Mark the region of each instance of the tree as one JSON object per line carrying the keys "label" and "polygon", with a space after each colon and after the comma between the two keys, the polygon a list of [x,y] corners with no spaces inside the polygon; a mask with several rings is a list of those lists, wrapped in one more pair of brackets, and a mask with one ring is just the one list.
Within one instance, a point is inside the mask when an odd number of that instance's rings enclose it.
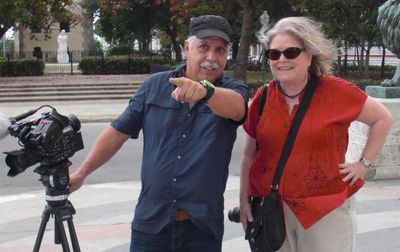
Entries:
{"label": "tree", "polygon": [[381,35],[378,28],[377,23],[378,11],[378,7],[383,4],[387,0],[352,0],[350,3],[357,13],[356,18],[355,26],[357,35],[356,38],[356,46],[361,48],[361,55],[359,65],[360,69],[364,77],[368,74],[369,59],[370,53],[371,48],[375,45],[380,44],[381,39]]}
{"label": "tree", "polygon": [[296,13],[296,9],[292,3],[288,0],[275,1],[271,0],[262,1],[244,0],[232,0],[226,1],[225,6],[226,16],[233,28],[234,34],[234,40],[232,44],[233,57],[235,61],[234,77],[239,79],[246,80],[246,73],[248,62],[249,46],[258,42],[255,35],[261,27],[259,20],[260,15],[266,10],[267,10],[270,17],[270,23],[273,24],[278,20],[284,16],[292,15]]}
{"label": "tree", "polygon": [[380,44],[381,38],[376,23],[378,8],[385,0],[331,0],[322,2],[318,0],[304,0],[303,11],[309,15],[316,17],[319,20],[323,22],[325,31],[329,37],[337,41],[339,47],[344,47],[345,58],[344,63],[344,74],[347,74],[347,47],[355,47],[357,51],[360,47],[360,53],[358,59],[358,64],[364,75],[366,75],[368,70],[370,49],[373,45]]}
{"label": "tree", "polygon": [[78,17],[74,16],[74,13],[70,12],[67,7],[72,5],[73,1],[74,0],[13,0],[11,1],[0,1],[0,38],[11,28],[17,30],[21,28],[28,28],[31,30],[40,30],[47,35],[51,32],[51,25],[59,21],[73,23]]}
{"label": "tree", "polygon": [[[87,26],[89,33],[90,31],[89,37],[94,37],[93,27],[94,19],[98,14],[98,11],[100,7],[100,4],[102,0],[82,0],[81,2],[81,6],[84,11],[83,12],[85,22],[83,25]],[[94,38],[89,45],[89,50],[93,50],[96,51],[102,48],[101,47],[96,41],[95,43]]]}
{"label": "tree", "polygon": [[[170,12],[162,11],[157,20],[156,21],[158,27],[167,34],[168,34],[171,40],[172,44],[177,56],[176,59],[179,63],[181,60],[181,46],[188,35],[188,26],[191,17],[200,15],[205,14],[220,14],[223,10],[223,5],[220,1],[216,1],[182,0],[176,0],[174,1],[168,1],[170,6],[166,5],[166,7],[170,9]],[[163,14],[161,13],[166,13],[167,15]]]}
{"label": "tree", "polygon": [[156,14],[156,6],[154,0],[143,0],[139,1],[129,0],[104,0],[100,2],[99,13],[99,19],[96,23],[96,31],[111,44],[127,44],[131,45],[134,40],[138,40],[140,43],[140,50],[144,52],[146,51],[151,40],[151,30],[154,25],[154,17]]}
{"label": "tree", "polygon": [[242,24],[241,35],[239,44],[238,55],[236,59],[234,74],[235,78],[243,80],[246,80],[246,76],[248,59],[249,47],[250,47],[253,28],[254,24],[257,19],[256,14],[256,4],[254,0],[236,0],[238,4],[242,7],[243,11],[243,20]]}
{"label": "tree", "polygon": [[202,14],[210,14],[217,13],[222,11],[222,4],[218,1],[182,0],[173,0],[169,1],[155,0],[102,0],[99,9],[99,19],[97,22],[99,34],[106,38],[107,42],[122,43],[129,43],[129,41],[138,40],[141,46],[141,51],[146,51],[154,33],[158,34],[163,33],[160,37],[164,38],[164,47],[170,46],[174,49],[177,61],[180,62],[182,59],[181,47],[187,33],[187,28],[191,17]]}

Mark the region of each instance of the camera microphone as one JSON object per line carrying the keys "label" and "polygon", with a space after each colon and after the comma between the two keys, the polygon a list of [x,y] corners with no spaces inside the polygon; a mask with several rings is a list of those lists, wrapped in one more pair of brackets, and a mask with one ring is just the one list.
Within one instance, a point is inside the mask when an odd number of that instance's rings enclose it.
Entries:
{"label": "camera microphone", "polygon": [[27,117],[34,114],[35,113],[44,106],[42,106],[36,109],[33,109],[23,113],[14,117],[10,117],[9,120],[11,124],[13,124],[18,121]]}
{"label": "camera microphone", "polygon": [[10,120],[2,113],[0,111],[0,141],[9,135],[9,131],[8,128],[11,124]]}
{"label": "camera microphone", "polygon": [[0,112],[0,140],[4,139],[5,137],[9,135],[9,132],[8,127],[13,124],[25,118],[34,114],[40,109],[44,107],[52,107],[48,105],[43,105],[36,109],[32,109],[28,111],[23,113],[16,116],[7,118],[4,114],[5,113]]}

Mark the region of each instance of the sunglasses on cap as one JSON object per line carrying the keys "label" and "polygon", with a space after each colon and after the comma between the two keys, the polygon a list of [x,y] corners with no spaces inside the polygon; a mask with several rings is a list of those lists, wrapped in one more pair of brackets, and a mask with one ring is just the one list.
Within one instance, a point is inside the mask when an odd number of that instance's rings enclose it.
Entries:
{"label": "sunglasses on cap", "polygon": [[271,60],[278,60],[281,56],[282,53],[284,55],[286,59],[293,59],[297,58],[300,54],[300,53],[305,51],[305,49],[303,48],[294,47],[290,47],[282,51],[275,49],[270,49],[266,50],[266,57]]}

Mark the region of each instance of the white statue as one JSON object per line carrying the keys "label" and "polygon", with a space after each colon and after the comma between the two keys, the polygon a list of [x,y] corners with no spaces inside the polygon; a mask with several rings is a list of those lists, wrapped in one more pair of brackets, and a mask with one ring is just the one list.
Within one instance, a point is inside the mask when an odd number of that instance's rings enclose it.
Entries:
{"label": "white statue", "polygon": [[269,24],[270,18],[266,10],[265,9],[260,17],[260,22],[262,26],[267,26]]}
{"label": "white statue", "polygon": [[58,44],[57,59],[58,63],[64,63],[64,64],[69,62],[69,56],[67,51],[67,47],[68,37],[64,30],[62,30],[57,39],[58,40]]}

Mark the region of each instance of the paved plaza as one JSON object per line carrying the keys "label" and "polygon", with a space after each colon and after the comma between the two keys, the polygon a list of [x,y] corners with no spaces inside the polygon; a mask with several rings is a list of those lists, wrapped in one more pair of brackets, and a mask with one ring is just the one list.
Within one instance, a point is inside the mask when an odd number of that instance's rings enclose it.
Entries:
{"label": "paved plaza", "polygon": [[[128,251],[130,236],[130,225],[133,215],[134,208],[141,186],[140,181],[125,181],[127,182],[92,184],[87,184],[69,197],[77,212],[74,216],[74,222],[80,246],[82,252],[115,252]],[[358,194],[356,208],[357,212],[358,228],[356,244],[356,252],[400,252],[400,179],[391,180],[368,181]],[[32,251],[41,220],[41,215],[46,203],[44,199],[45,194],[43,190],[21,192],[17,194],[6,191],[0,184],[0,252],[19,252]],[[94,102],[90,101],[80,102],[58,102],[50,103],[62,114],[74,113],[83,123],[102,122],[108,122],[115,117],[125,108],[127,101],[110,101]],[[250,252],[247,243],[244,239],[244,233],[240,224],[229,222],[226,216],[223,246],[223,252]],[[225,193],[225,217],[228,210],[238,205],[239,185],[239,177],[231,174],[228,180],[227,189]],[[54,219],[51,218],[47,225],[40,251],[45,252],[62,251],[61,245],[54,245]],[[6,116],[14,116],[43,104],[39,103],[28,103],[10,104],[2,103],[0,109]]]}
{"label": "paved plaza", "polygon": [[[128,251],[130,236],[130,224],[133,214],[133,209],[140,190],[140,181],[129,181],[127,182],[84,185],[82,189],[72,194],[69,198],[77,211],[73,220],[81,250],[85,252],[115,252]],[[366,187],[362,188],[357,197],[357,210],[358,230],[356,243],[358,252],[400,252],[400,185],[398,180],[385,180],[387,181],[368,182]],[[41,219],[41,214],[45,206],[44,191],[39,190],[13,195],[6,195],[0,196],[0,252],[13,252],[32,251]],[[225,232],[223,246],[223,252],[250,252],[247,243],[243,238],[244,234],[240,224],[232,223],[225,217]],[[225,212],[238,205],[239,177],[230,175],[225,196]],[[45,252],[62,251],[61,246],[54,244],[54,219],[50,218],[47,226],[40,251]]]}

